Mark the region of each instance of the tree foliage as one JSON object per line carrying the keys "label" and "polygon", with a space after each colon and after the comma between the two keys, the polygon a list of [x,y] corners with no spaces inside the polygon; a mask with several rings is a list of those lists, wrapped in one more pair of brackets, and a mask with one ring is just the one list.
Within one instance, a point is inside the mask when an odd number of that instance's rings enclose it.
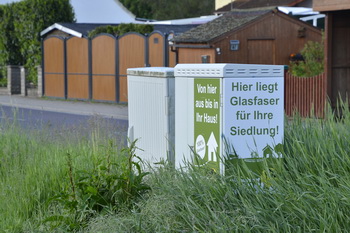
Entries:
{"label": "tree foliage", "polygon": [[25,0],[1,6],[0,9],[0,67],[5,66],[9,64],[14,65],[23,65],[29,70],[29,79],[36,82],[36,72],[35,67],[41,63],[41,55],[40,32],[49,26],[57,22],[74,22],[74,12],[69,0]]}
{"label": "tree foliage", "polygon": [[0,5],[0,62],[0,68],[1,72],[0,76],[4,75],[5,71],[6,71],[5,67],[7,64],[18,65],[22,63],[22,57],[20,53],[20,50],[18,38],[15,36],[14,21],[15,16],[14,15],[14,8],[15,8],[13,4],[5,6],[6,5]]}
{"label": "tree foliage", "polygon": [[215,1],[211,0],[179,0],[175,1],[171,0],[120,0],[120,2],[134,14],[138,17],[142,18],[162,20],[171,19],[175,19],[195,17],[212,14],[214,10],[215,6]]}
{"label": "tree foliage", "polygon": [[301,52],[302,58],[302,60],[296,61],[291,61],[290,66],[290,70],[289,72],[293,75],[299,77],[312,77],[320,74],[324,72],[324,48],[323,43],[321,43],[313,41],[308,41],[305,45]]}
{"label": "tree foliage", "polygon": [[110,25],[98,27],[90,32],[89,31],[89,35],[88,35],[90,38],[95,36],[98,34],[102,33],[106,33],[114,35],[118,35],[120,36],[126,33],[131,32],[137,32],[141,34],[151,33],[153,30],[153,25],[135,24],[129,23],[131,24],[121,24],[117,26],[112,26]]}

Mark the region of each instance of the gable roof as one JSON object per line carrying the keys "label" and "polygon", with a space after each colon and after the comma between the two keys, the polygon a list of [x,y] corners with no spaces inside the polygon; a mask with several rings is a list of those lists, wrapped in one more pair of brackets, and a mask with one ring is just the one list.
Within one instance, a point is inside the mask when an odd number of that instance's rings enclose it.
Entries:
{"label": "gable roof", "polygon": [[[53,30],[59,30],[76,37],[87,37],[90,31],[94,30],[98,27],[110,25],[115,26],[120,25],[118,24],[106,24],[86,23],[55,23],[41,32],[40,35],[43,37]],[[174,33],[175,35],[180,34],[193,28],[199,25],[194,24],[180,25],[178,25],[156,24],[153,24],[154,30],[155,31],[159,31],[162,33]]]}
{"label": "gable roof", "polygon": [[291,7],[296,5],[297,4],[302,2],[306,0],[236,0],[226,5],[221,8],[217,9],[215,12],[219,13],[220,12],[225,12],[230,11],[234,9],[246,9],[255,8],[268,7],[287,6]]}
{"label": "gable roof", "polygon": [[180,35],[173,38],[173,41],[179,43],[177,42],[199,43],[208,42],[228,32],[238,28],[249,22],[269,13],[272,13],[273,10],[277,11],[276,8],[256,8],[258,9],[240,10],[234,10],[230,12],[226,13],[222,16],[210,22],[203,24]]}

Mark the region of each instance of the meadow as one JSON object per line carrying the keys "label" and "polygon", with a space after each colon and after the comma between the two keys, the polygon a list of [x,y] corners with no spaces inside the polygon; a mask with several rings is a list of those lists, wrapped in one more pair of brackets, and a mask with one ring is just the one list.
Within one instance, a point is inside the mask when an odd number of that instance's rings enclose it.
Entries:
{"label": "meadow", "polygon": [[76,132],[68,132],[63,135],[52,135],[51,130],[30,131],[21,129],[16,123],[1,123],[0,135],[0,232],[206,232],[346,232],[350,227],[350,113],[347,108],[343,108],[341,117],[329,111],[324,119],[294,117],[285,121],[285,139],[283,149],[283,158],[267,164],[258,179],[244,167],[234,167],[227,177],[193,167],[186,171],[176,170],[170,165],[165,163],[157,168],[146,172],[142,163],[135,154],[137,141],[128,148],[124,147],[122,141],[111,134],[107,134],[96,123],[83,138]]}

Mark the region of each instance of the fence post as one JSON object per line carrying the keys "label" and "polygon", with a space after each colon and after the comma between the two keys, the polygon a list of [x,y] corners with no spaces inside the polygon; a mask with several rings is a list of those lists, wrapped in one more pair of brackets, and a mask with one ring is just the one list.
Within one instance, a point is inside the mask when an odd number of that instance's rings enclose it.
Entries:
{"label": "fence post", "polygon": [[37,66],[37,95],[38,97],[42,97],[43,95],[43,79],[42,72],[42,68],[39,64],[39,66]]}
{"label": "fence post", "polygon": [[8,84],[7,86],[9,95],[17,94],[21,94],[21,73],[20,66],[7,65],[7,76]]}
{"label": "fence post", "polygon": [[27,96],[27,92],[26,77],[26,71],[24,67],[22,65],[20,68],[20,82],[21,96]]}

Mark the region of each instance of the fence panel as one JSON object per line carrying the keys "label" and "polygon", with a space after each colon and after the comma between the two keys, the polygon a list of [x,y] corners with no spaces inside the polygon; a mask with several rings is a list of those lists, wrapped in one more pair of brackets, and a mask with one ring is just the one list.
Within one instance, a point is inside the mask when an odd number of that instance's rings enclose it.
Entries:
{"label": "fence panel", "polygon": [[169,58],[169,67],[175,67],[176,65],[176,52],[172,51],[170,46],[169,47],[168,49],[169,53],[168,51],[169,56],[168,54]]}
{"label": "fence panel", "polygon": [[116,38],[110,35],[102,34],[92,39],[92,97],[94,100],[109,101],[117,101],[117,87],[116,71],[117,73],[116,64]]}
{"label": "fence panel", "polygon": [[161,33],[157,32],[153,32],[148,38],[148,42],[149,54],[148,56],[149,60],[148,62],[150,66],[155,67],[159,67],[166,66],[165,57],[165,38]]}
{"label": "fence panel", "polygon": [[46,38],[43,42],[43,77],[44,95],[51,97],[77,99],[91,99],[99,101],[122,102],[127,102],[127,69],[130,68],[150,66],[175,66],[176,60],[176,53],[171,51],[168,45],[168,37],[159,32],[153,32],[147,37],[137,33],[128,33],[118,38],[112,35],[106,34],[101,34],[91,39],[74,37],[64,38],[53,36]]}
{"label": "fence panel", "polygon": [[74,99],[89,99],[89,44],[88,39],[84,38],[72,37],[66,41],[67,71],[67,97]]}
{"label": "fence panel", "polygon": [[43,56],[44,54],[43,63],[45,64],[44,73],[45,80],[44,81],[44,95],[50,97],[65,98],[65,78],[64,43],[64,39],[59,37],[49,37],[44,40],[43,47]]}
{"label": "fence panel", "polygon": [[146,56],[146,44],[145,46],[146,37],[140,34],[136,33],[129,33],[119,38],[119,94],[119,100],[122,102],[128,102],[127,93],[127,68],[143,67],[147,65]]}
{"label": "fence panel", "polygon": [[293,76],[289,73],[286,73],[285,78],[285,111],[287,116],[291,116],[297,112],[303,117],[315,116],[320,118],[324,117],[324,113],[326,101],[326,78],[325,74],[321,74],[317,76],[313,77],[297,77]]}

